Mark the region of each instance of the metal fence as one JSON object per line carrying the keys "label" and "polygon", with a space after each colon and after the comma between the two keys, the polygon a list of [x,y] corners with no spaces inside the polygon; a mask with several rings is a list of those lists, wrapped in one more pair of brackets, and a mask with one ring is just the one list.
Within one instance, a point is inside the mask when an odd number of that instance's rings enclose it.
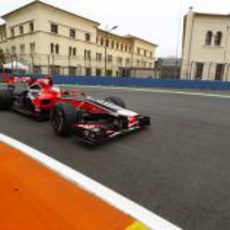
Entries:
{"label": "metal fence", "polygon": [[143,60],[139,65],[135,65],[131,58],[109,57],[106,60],[106,68],[105,65],[105,59],[101,56],[94,57],[88,56],[73,56],[55,55],[51,54],[47,55],[37,54],[19,54],[15,55],[9,54],[5,58],[5,62],[10,63],[15,62],[19,62],[28,66],[29,66],[29,73],[37,74],[68,75],[75,75],[82,76],[86,75],[101,76],[105,75],[108,76],[122,76],[124,77],[137,76],[141,77],[140,74],[145,75],[142,77],[148,77],[157,78],[157,71],[155,70],[153,65],[151,65]]}
{"label": "metal fence", "polygon": [[138,77],[159,79],[178,79],[203,80],[207,80],[230,81],[230,63],[211,62],[191,61],[182,60],[184,61],[170,65],[160,65],[156,64],[154,68],[151,68],[146,65],[136,65],[129,59],[111,58],[107,60],[106,69],[104,60],[100,57],[100,58],[76,56],[51,55],[33,54],[8,55],[5,56],[5,62],[8,63],[15,61],[29,66],[29,74],[34,74],[68,75],[85,76],[98,76],[131,77]]}

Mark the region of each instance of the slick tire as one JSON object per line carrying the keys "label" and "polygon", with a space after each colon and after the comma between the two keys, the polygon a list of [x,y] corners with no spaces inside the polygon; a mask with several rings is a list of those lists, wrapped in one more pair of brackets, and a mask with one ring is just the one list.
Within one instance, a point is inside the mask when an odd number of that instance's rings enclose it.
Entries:
{"label": "slick tire", "polygon": [[12,91],[10,91],[6,89],[2,89],[4,90],[0,90],[0,110],[6,110],[10,108],[12,106],[13,102],[13,96],[11,92]]}
{"label": "slick tire", "polygon": [[104,100],[110,102],[114,104],[123,108],[126,108],[126,104],[125,104],[124,100],[119,97],[109,96],[111,97],[108,97]]}
{"label": "slick tire", "polygon": [[51,126],[52,126],[56,134],[60,136],[67,136],[71,134],[71,125],[76,122],[76,110],[73,105],[74,104],[68,103],[57,103],[52,109],[50,115]]}

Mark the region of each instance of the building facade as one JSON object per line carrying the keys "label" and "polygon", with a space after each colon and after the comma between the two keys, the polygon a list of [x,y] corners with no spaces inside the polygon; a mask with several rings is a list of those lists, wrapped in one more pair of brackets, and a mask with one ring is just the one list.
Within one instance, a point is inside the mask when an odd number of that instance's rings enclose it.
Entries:
{"label": "building facade", "polygon": [[[21,62],[30,66],[31,72],[69,75],[85,75],[100,76],[104,75],[115,76],[131,76],[132,70],[138,68],[149,70],[154,69],[156,45],[143,39],[132,36],[118,36],[113,33],[99,29],[99,23],[63,10],[39,1],[35,1],[3,16],[5,24],[0,27],[0,47],[4,52],[9,60],[16,59]],[[146,78],[151,71],[147,71]]]}
{"label": "building facade", "polygon": [[182,79],[203,80],[207,80],[230,81],[230,15],[209,14],[201,13],[194,12],[191,7],[188,13],[184,19],[183,46],[182,44],[182,60],[181,77]]}

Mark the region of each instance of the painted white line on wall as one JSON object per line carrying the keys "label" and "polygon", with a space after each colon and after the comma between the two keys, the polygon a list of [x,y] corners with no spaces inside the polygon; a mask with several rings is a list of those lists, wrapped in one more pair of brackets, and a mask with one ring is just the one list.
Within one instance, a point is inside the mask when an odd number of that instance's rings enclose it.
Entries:
{"label": "painted white line on wall", "polygon": [[129,215],[135,219],[141,222],[147,226],[151,229],[158,230],[180,230],[182,229],[176,226],[171,223],[132,201],[125,197],[104,186],[84,175],[79,172],[48,156],[43,153],[32,148],[12,138],[0,133],[0,141],[5,143],[14,148],[15,148],[44,165],[58,174],[70,181],[78,185],[78,186],[95,195],[104,201],[110,204],[121,211]]}

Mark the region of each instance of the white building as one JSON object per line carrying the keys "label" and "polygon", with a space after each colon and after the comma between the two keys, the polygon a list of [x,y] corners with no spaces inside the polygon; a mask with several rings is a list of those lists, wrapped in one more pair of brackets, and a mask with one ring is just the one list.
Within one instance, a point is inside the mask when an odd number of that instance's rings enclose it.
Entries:
{"label": "white building", "polygon": [[[119,36],[107,31],[99,30],[99,23],[63,10],[39,1],[35,1],[9,13],[1,17],[5,20],[5,24],[0,27],[0,46],[10,59],[19,59],[20,62],[33,66],[34,72],[39,73],[64,74],[81,75],[105,75],[116,76],[118,75],[127,76],[131,75],[133,69],[138,68],[146,70],[154,70],[156,45],[143,39],[132,36]],[[150,71],[148,71],[143,77],[149,76]]]}
{"label": "white building", "polygon": [[230,15],[211,14],[194,12],[192,7],[187,14],[184,19],[184,26],[182,54],[182,60],[181,79],[194,79],[211,80],[230,81]]}

